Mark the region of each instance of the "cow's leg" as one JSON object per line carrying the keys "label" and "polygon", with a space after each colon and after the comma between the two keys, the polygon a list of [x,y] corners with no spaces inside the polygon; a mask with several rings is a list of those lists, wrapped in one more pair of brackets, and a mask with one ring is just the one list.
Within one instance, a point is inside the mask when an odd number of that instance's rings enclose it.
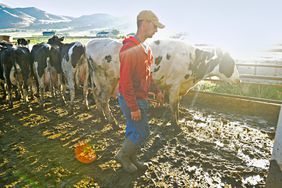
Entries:
{"label": "cow's leg", "polygon": [[16,70],[19,68],[17,68],[18,64],[16,64],[14,71],[15,71],[14,74],[15,76],[11,78],[10,76],[11,80],[12,79],[11,81],[12,83],[15,87],[16,99],[18,100],[23,99],[23,79],[22,72],[20,70]]}
{"label": "cow's leg", "polygon": [[38,78],[39,82],[39,93],[40,99],[39,103],[41,107],[44,107],[45,90],[44,79],[44,75],[41,75],[43,76]]}
{"label": "cow's leg", "polygon": [[22,96],[21,92],[22,94],[21,89],[19,85],[17,80],[16,85],[16,86],[12,84],[12,88],[14,89],[15,93],[15,98],[16,100],[20,100],[21,98],[21,94]]}
{"label": "cow's leg", "polygon": [[59,80],[58,75],[56,69],[54,68],[50,65],[49,66],[50,82],[51,94],[54,100],[56,97],[56,87],[58,84],[58,78]]}
{"label": "cow's leg", "polygon": [[6,65],[4,68],[4,76],[7,88],[8,96],[9,107],[12,108],[13,108],[13,104],[12,93],[12,84],[10,78],[10,73],[12,68],[11,67]]}
{"label": "cow's leg", "polygon": [[3,93],[2,100],[5,101],[6,99],[6,94],[7,96],[6,91],[6,87],[5,83],[1,83],[1,87],[3,91]]}
{"label": "cow's leg", "polygon": [[89,110],[88,95],[89,90],[88,89],[88,85],[89,75],[88,66],[84,69],[86,69],[85,72],[86,75],[85,76],[83,86],[83,90],[84,102],[86,110]]}
{"label": "cow's leg", "polygon": [[93,72],[94,71],[90,72],[89,78],[90,80],[91,87],[91,91],[90,91],[93,95],[94,102],[95,100],[96,102],[95,89],[96,89],[95,86]]}
{"label": "cow's leg", "polygon": [[66,104],[65,93],[66,89],[65,82],[63,79],[64,79],[64,77],[62,73],[58,74],[58,83],[59,93],[60,93],[63,104]]}
{"label": "cow's leg", "polygon": [[29,77],[28,79],[26,74],[25,76],[27,77],[24,78],[23,89],[23,96],[24,102],[27,107],[29,111],[32,111],[32,109],[29,102],[28,95]]}
{"label": "cow's leg", "polygon": [[34,76],[35,80],[36,90],[36,94],[35,95],[36,97],[40,97],[40,93],[39,82],[39,77],[37,76],[38,77]]}
{"label": "cow's leg", "polygon": [[54,78],[52,80],[53,84],[54,94],[55,98],[53,99],[57,99],[57,98],[59,95],[58,91],[59,93],[59,87],[58,83],[59,85],[58,79],[59,81],[59,76],[57,72],[52,73],[54,74]]}
{"label": "cow's leg", "polygon": [[173,87],[175,88],[170,89],[169,94],[169,100],[170,108],[172,116],[172,121],[171,121],[173,125],[176,125],[174,126],[178,127],[178,117],[179,101],[179,91],[177,87]]}
{"label": "cow's leg", "polygon": [[102,106],[103,112],[106,118],[109,123],[113,124],[114,128],[117,128],[118,124],[117,121],[113,115],[110,109],[109,100],[110,100],[110,96],[104,96],[106,97],[102,98],[103,103]]}
{"label": "cow's leg", "polygon": [[38,66],[38,62],[35,61],[33,64],[33,77],[35,81],[36,89],[36,93],[35,95],[38,99],[40,96],[40,91],[39,82],[40,78],[38,74],[37,68]]}
{"label": "cow's leg", "polygon": [[74,105],[75,91],[75,87],[74,76],[71,70],[70,70],[67,75],[67,82],[69,87],[70,93],[70,114],[72,114],[74,109]]}
{"label": "cow's leg", "polygon": [[[51,89],[49,89],[51,93],[52,98],[56,98],[55,97],[53,85],[53,79],[52,81],[53,76],[51,68],[48,68],[48,72],[50,80],[49,83],[49,88]],[[48,66],[50,66],[49,64]]]}
{"label": "cow's leg", "polygon": [[33,88],[34,84],[32,78],[34,76],[31,76],[28,81],[29,88],[30,90],[30,95],[32,101],[34,98],[34,92]]}
{"label": "cow's leg", "polygon": [[7,87],[8,95],[9,107],[12,108],[13,108],[13,104],[12,93],[12,84],[9,78],[7,80]]}
{"label": "cow's leg", "polygon": [[34,77],[36,82],[37,92],[38,97],[39,95],[39,103],[40,107],[44,107],[44,100],[45,88],[44,83],[45,75],[43,74],[47,71],[44,70],[44,72],[42,75],[39,75],[39,73],[37,69],[38,65],[38,62],[35,62],[34,66],[33,64],[34,75],[35,73]]}
{"label": "cow's leg", "polygon": [[100,88],[101,88],[99,82],[96,82],[97,84],[95,88],[94,89],[93,94],[94,98],[97,108],[102,114],[103,118],[108,122],[112,124],[113,124],[114,128],[117,128],[118,124],[117,121],[111,112],[109,104],[109,101],[111,96],[111,92],[108,90],[107,90],[106,86],[102,86],[104,87],[102,91]]}
{"label": "cow's leg", "polygon": [[99,113],[103,119],[110,123],[112,123],[113,122],[111,116],[109,114],[110,111],[108,107],[109,107],[108,104],[108,99],[110,99],[105,96],[105,92],[104,92],[100,90],[99,91],[99,87],[95,87],[93,91],[93,94],[96,106]]}
{"label": "cow's leg", "polygon": [[101,97],[100,95],[102,94],[101,91],[100,92],[96,86],[95,88],[91,87],[93,88],[93,92],[92,92],[94,100],[95,100],[95,105],[96,103],[97,110],[103,113],[103,101],[101,101]]}

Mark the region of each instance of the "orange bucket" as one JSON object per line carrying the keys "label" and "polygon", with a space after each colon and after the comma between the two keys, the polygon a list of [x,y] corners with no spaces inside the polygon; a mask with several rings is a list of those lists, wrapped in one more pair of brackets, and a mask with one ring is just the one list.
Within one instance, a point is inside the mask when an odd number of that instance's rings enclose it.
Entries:
{"label": "orange bucket", "polygon": [[85,143],[79,143],[75,148],[75,156],[77,160],[83,163],[86,163],[87,164],[92,162],[97,159],[97,156],[93,148],[89,144]]}

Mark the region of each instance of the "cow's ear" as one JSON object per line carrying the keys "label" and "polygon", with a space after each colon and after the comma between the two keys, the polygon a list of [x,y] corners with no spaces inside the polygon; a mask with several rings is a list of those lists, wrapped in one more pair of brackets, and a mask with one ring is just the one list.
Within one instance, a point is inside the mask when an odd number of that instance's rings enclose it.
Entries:
{"label": "cow's ear", "polygon": [[31,43],[30,42],[29,38],[27,41],[27,44]]}
{"label": "cow's ear", "polygon": [[64,39],[64,37],[59,38],[60,41],[63,41]]}

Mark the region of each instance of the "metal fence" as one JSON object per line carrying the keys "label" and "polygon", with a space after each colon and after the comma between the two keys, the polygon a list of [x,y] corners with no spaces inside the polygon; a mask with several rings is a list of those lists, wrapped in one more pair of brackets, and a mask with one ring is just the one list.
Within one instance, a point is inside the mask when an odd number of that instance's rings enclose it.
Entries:
{"label": "metal fence", "polygon": [[270,84],[275,85],[282,86],[282,60],[281,62],[277,61],[276,63],[270,62],[265,62],[245,63],[240,63],[236,64],[241,77],[242,82],[248,83],[265,84]]}

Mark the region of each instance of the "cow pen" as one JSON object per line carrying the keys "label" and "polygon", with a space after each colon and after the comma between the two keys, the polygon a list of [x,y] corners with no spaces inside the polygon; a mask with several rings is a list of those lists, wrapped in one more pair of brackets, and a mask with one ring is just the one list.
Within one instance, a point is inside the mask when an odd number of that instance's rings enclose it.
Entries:
{"label": "cow pen", "polygon": [[[29,113],[17,100],[12,110],[6,104],[2,104],[0,115],[1,125],[0,140],[1,144],[0,179],[0,187],[86,187],[143,187],[175,187],[179,186],[202,187],[224,186],[235,187],[261,187],[265,185],[279,108],[280,104],[238,98],[213,94],[193,92],[183,99],[189,102],[183,102],[180,111],[180,123],[182,131],[179,135],[171,131],[171,124],[166,120],[165,107],[152,109],[150,113],[151,119],[151,137],[144,149],[145,153],[141,158],[150,162],[148,171],[131,176],[122,171],[121,166],[113,158],[122,141],[122,137],[124,133],[124,121],[121,117],[121,113],[115,101],[111,101],[111,108],[121,127],[118,131],[114,131],[111,125],[103,121],[92,100],[91,111],[83,111],[77,110],[77,114],[69,115],[66,109],[56,101],[49,100],[44,111],[38,106],[36,100],[32,101],[33,111]],[[96,151],[98,159],[90,164],[82,164],[74,158],[74,146],[80,141],[87,141]],[[75,108],[81,109],[81,101],[75,100]]]}
{"label": "cow pen", "polygon": [[[114,157],[121,145],[125,130],[124,120],[116,100],[112,98],[110,104],[114,117],[118,120],[119,130],[114,130],[112,125],[103,119],[91,95],[89,99],[90,110],[86,111],[82,105],[82,92],[80,91],[74,102],[75,114],[70,114],[66,106],[57,99],[53,99],[49,92],[44,111],[38,103],[38,98],[30,100],[30,104],[33,110],[29,111],[18,101],[14,101],[14,108],[9,108],[5,101],[1,101],[0,108],[0,187],[150,187],[264,187],[266,183],[275,133],[282,101],[204,92],[194,90],[182,98],[179,114],[180,133],[172,131],[172,125],[167,117],[169,110],[167,106],[157,107],[152,103],[149,115],[151,133],[149,141],[145,145],[143,154],[138,156],[149,163],[149,168],[144,172],[139,172],[131,176],[122,170],[121,165],[115,161]],[[238,65],[256,72],[242,74],[243,82],[249,82],[262,85],[270,83],[281,89],[281,65],[273,65],[275,75],[260,75],[257,64]],[[90,164],[84,164],[75,159],[75,146],[81,141],[86,142],[94,149],[98,158]],[[0,97],[3,93],[0,89]]]}

